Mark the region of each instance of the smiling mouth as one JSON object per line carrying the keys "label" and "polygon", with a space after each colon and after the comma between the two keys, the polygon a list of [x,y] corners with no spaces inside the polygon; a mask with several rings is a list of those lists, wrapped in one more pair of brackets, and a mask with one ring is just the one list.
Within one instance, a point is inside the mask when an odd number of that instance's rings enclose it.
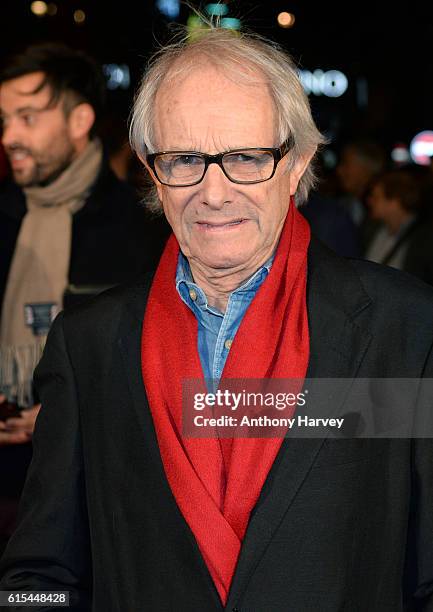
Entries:
{"label": "smiling mouth", "polygon": [[7,153],[10,163],[13,165],[17,164],[18,165],[23,161],[30,157],[29,153],[25,151],[21,150],[8,150]]}
{"label": "smiling mouth", "polygon": [[196,223],[202,230],[213,231],[217,231],[237,227],[244,224],[249,220],[246,219],[235,219],[235,220],[224,222],[209,222],[201,221]]}

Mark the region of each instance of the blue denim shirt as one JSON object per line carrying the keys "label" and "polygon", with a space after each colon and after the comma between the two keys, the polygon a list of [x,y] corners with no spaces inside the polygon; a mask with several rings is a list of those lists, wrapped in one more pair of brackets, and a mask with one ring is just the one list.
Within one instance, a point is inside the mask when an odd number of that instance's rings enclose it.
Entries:
{"label": "blue denim shirt", "polygon": [[213,379],[213,383],[208,382],[209,387],[216,387],[221,376],[232,342],[247,309],[259,288],[269,273],[273,260],[274,255],[242,285],[230,294],[225,314],[220,312],[209,305],[205,294],[199,286],[194,283],[187,259],[180,252],[178,262],[176,276],[176,288],[181,298],[194,314],[198,321],[198,351],[205,379]]}

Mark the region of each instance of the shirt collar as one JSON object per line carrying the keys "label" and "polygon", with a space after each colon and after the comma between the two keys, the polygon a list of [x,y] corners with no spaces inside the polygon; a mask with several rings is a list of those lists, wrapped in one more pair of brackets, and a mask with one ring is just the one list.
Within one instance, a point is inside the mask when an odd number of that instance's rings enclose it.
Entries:
{"label": "shirt collar", "polygon": [[[176,288],[181,298],[193,311],[197,308],[210,311],[223,317],[223,314],[211,307],[208,303],[207,298],[203,290],[194,282],[188,261],[181,251],[179,253],[176,275]],[[275,256],[275,251],[270,258],[248,279],[239,287],[230,294],[230,297],[234,295],[242,297],[242,295],[251,292],[255,293],[269,273]]]}

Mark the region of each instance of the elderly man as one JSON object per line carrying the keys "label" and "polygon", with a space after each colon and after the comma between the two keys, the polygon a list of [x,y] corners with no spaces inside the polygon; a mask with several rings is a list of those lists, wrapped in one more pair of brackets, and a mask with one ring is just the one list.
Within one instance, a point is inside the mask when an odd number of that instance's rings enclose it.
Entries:
{"label": "elderly man", "polygon": [[313,240],[293,201],[305,198],[313,177],[310,161],[321,140],[291,61],[279,50],[258,39],[213,29],[189,43],[178,43],[159,53],[146,75],[136,99],[131,129],[132,143],[154,180],[157,197],[174,231],[153,280],[109,292],[86,305],[57,317],[35,379],[43,403],[35,433],[35,453],[23,500],[19,525],[3,559],[3,589],[66,590],[76,610],[240,611],[259,612],[366,610],[379,612],[403,610],[403,601],[419,610],[433,610],[433,466],[430,440],[408,440],[186,437],[182,429],[182,381],[210,379],[208,385],[228,379],[302,379],[308,377],[416,377],[432,375],[432,293],[428,287],[413,285],[398,273],[366,263],[342,260]]}

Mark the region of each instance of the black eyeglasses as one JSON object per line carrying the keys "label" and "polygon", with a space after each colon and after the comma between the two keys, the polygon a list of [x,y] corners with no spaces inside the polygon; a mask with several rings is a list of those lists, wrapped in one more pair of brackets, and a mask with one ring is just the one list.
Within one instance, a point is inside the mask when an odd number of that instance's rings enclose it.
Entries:
{"label": "black eyeglasses", "polygon": [[231,181],[238,184],[252,184],[267,181],[273,177],[278,163],[293,147],[294,141],[291,136],[277,148],[248,148],[228,151],[212,155],[191,151],[166,151],[147,154],[147,162],[161,184],[173,187],[184,187],[196,185],[202,181],[210,164],[215,163],[221,168],[225,176]]}

